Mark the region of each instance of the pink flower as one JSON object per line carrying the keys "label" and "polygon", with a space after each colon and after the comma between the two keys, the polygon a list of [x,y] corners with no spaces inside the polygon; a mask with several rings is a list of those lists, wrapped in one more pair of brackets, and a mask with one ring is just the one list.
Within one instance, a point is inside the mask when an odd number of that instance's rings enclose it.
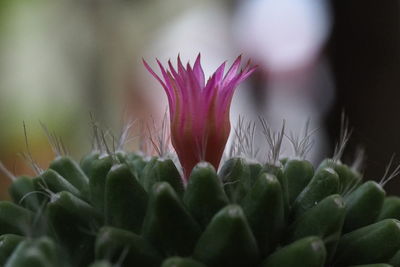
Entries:
{"label": "pink flower", "polygon": [[157,60],[162,75],[162,79],[150,68],[146,61],[143,60],[144,64],[147,69],[160,83],[166,92],[169,104],[171,132],[171,141],[176,151],[184,172],[185,180],[188,179],[191,171],[196,164],[201,161],[205,161],[210,162],[217,170],[230,132],[230,126],[229,111],[233,95],[236,87],[250,75],[255,69],[255,67],[250,67],[250,60],[242,71],[238,71],[241,64],[241,56],[238,57],[224,77],[225,62],[216,70],[206,83],[203,70],[201,66],[199,54],[192,68],[188,62],[185,69],[178,55],[177,70],[172,66],[171,61],[168,61],[168,68],[164,68],[162,64]]}

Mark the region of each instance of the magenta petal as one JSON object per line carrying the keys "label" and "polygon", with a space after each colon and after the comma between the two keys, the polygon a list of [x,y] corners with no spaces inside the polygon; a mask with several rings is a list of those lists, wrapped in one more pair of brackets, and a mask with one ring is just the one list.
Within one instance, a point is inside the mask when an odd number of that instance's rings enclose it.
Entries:
{"label": "magenta petal", "polygon": [[179,54],[177,59],[178,65],[178,71],[181,76],[184,76],[186,73],[186,71],[181,61],[180,56]]}
{"label": "magenta petal", "polygon": [[161,79],[152,69],[147,63],[144,59],[142,60],[146,68],[158,81],[161,84],[165,91],[166,92],[169,103],[169,104],[173,106],[174,105],[174,101],[175,99],[172,91],[170,87],[165,84]]}
{"label": "magenta petal", "polygon": [[188,178],[193,167],[200,161],[208,161],[217,169],[219,165],[230,131],[229,111],[230,105],[235,89],[239,83],[246,79],[255,69],[248,63],[244,69],[238,73],[240,66],[241,60],[240,56],[236,59],[224,77],[224,72],[226,63],[221,64],[206,83],[200,60],[200,53],[197,57],[193,67],[188,63],[185,68],[181,60],[179,54],[177,60],[177,69],[173,67],[171,61],[168,61],[169,70],[166,70],[157,59],[164,81],[153,71],[145,61],[143,61],[145,66],[152,75],[158,80],[165,90],[169,100],[171,126],[171,140],[183,168],[185,179]]}
{"label": "magenta petal", "polygon": [[165,84],[161,79],[153,70],[143,58],[142,60],[146,68],[159,82],[164,88],[165,89],[167,90],[167,88]]}
{"label": "magenta petal", "polygon": [[183,78],[180,76],[172,65],[171,61],[169,60],[168,62],[169,68],[174,78],[178,85],[181,89],[182,90],[184,90],[185,86],[185,84]]}
{"label": "magenta petal", "polygon": [[234,62],[231,67],[226,74],[224,78],[224,83],[229,83],[231,79],[233,79],[237,74],[238,70],[240,66],[241,60],[241,55],[237,57],[237,58]]}
{"label": "magenta petal", "polygon": [[201,66],[200,57],[200,52],[197,57],[193,67],[194,75],[195,75],[200,87],[204,87],[205,81],[204,72]]}
{"label": "magenta petal", "polygon": [[256,66],[251,68],[245,72],[244,71],[240,77],[240,79],[236,82],[239,83],[240,83],[249,77],[257,68]]}
{"label": "magenta petal", "polygon": [[170,80],[166,71],[159,60],[157,58],[157,62],[161,71],[163,77],[166,84],[167,90],[167,92],[166,92],[169,98],[171,98],[171,100],[175,101],[175,98],[173,93],[172,84],[171,85]]}
{"label": "magenta petal", "polygon": [[217,82],[216,75],[215,72],[209,80],[208,80],[206,85],[203,91],[204,98],[208,104],[209,100],[213,94],[214,92],[218,87],[217,86]]}
{"label": "magenta petal", "polygon": [[218,83],[222,80],[223,76],[226,63],[227,62],[225,62],[221,64],[217,69],[215,73],[216,79]]}

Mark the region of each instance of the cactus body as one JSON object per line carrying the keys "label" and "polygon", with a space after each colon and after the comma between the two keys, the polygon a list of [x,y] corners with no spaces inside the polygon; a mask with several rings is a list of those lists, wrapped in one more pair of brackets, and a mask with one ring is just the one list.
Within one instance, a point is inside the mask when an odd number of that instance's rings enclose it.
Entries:
{"label": "cactus body", "polygon": [[9,190],[13,202],[0,201],[0,265],[8,267],[39,266],[81,267],[140,266],[216,267],[247,266],[283,267],[300,266],[308,267],[337,266],[400,266],[400,203],[398,197],[387,197],[380,185],[370,181],[360,183],[344,196],[343,189],[356,179],[345,165],[336,166],[324,162],[314,173],[311,165],[302,161],[288,159],[283,167],[250,163],[240,157],[227,160],[218,174],[211,164],[201,162],[193,170],[185,186],[177,169],[172,161],[154,157],[149,160],[137,154],[123,154],[112,156],[101,156],[97,153],[90,153],[82,159],[80,165],[70,158],[64,157],[58,158],[40,176],[33,178],[22,176],[13,182]]}

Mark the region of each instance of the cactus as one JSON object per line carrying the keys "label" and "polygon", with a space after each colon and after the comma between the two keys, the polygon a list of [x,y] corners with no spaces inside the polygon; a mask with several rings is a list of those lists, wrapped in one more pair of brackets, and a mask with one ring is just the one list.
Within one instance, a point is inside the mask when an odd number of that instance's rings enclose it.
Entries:
{"label": "cactus", "polygon": [[[82,166],[88,166],[87,157],[79,164],[67,156],[62,156],[54,160],[74,168],[62,174],[50,169],[33,178],[22,176],[15,179],[9,189],[13,202],[0,201],[0,264],[4,266],[65,266],[289,266],[342,266],[374,264],[385,266],[398,266],[397,254],[400,250],[400,198],[392,196],[387,198],[381,184],[369,181],[360,183],[349,192],[341,193],[338,175],[332,168],[317,168],[309,182],[304,186],[285,214],[283,187],[273,172],[262,170],[256,178],[240,175],[252,163],[240,157],[240,165],[232,164],[233,159],[225,162],[219,174],[210,163],[200,162],[194,167],[185,187],[173,181],[153,178],[150,185],[144,170],[132,171],[133,161],[139,158],[146,163],[141,167],[151,174],[169,172],[170,165],[176,168],[172,160],[167,164],[154,164],[153,161],[166,162],[159,158],[147,158],[131,151],[119,159],[106,155],[90,160],[91,175],[85,175]],[[298,167],[299,177],[304,169],[309,173],[309,161],[290,158],[284,166],[276,167],[285,175],[290,171],[290,177],[295,177],[293,168]],[[236,187],[229,186],[222,181],[228,171],[231,176],[239,175]],[[76,172],[85,177],[88,182],[72,186]],[[238,200],[236,192],[244,196]],[[248,182],[249,186],[240,185]]]}
{"label": "cactus", "polygon": [[[135,266],[190,267],[256,267],[389,266],[400,266],[400,198],[395,196],[387,197],[383,186],[399,172],[399,166],[390,174],[390,163],[381,182],[362,181],[360,171],[341,162],[340,158],[348,138],[348,132],[343,135],[334,156],[323,161],[316,168],[304,157],[310,146],[310,134],[301,139],[287,136],[294,146],[295,156],[279,160],[280,146],[284,137],[284,125],[279,133],[274,133],[262,119],[263,131],[271,148],[267,162],[254,162],[255,150],[246,146],[254,146],[237,129],[235,146],[239,149],[219,167],[220,159],[212,154],[214,148],[220,156],[221,147],[225,147],[226,133],[215,133],[210,137],[215,147],[206,142],[196,147],[184,147],[196,141],[188,139],[187,132],[174,129],[173,145],[177,147],[180,164],[164,156],[144,156],[143,153],[109,149],[103,135],[102,142],[95,129],[95,148],[78,162],[66,155],[57,143],[52,145],[58,155],[47,170],[42,170],[36,166],[37,176],[32,178],[25,176],[14,178],[9,190],[12,201],[0,201],[0,265],[8,267],[87,267]],[[236,76],[240,59],[222,80],[221,68],[210,83],[233,86],[229,79],[243,80],[248,73],[247,69]],[[176,79],[187,71],[187,79],[195,82],[202,73],[198,57],[194,67],[172,72]],[[177,101],[169,90],[172,80],[165,83],[157,77],[165,87],[173,104]],[[229,119],[225,117],[220,120],[225,124],[223,132],[230,128]],[[172,114],[171,123],[179,123],[179,115]],[[206,134],[209,125],[201,124]],[[164,77],[173,77],[163,69]],[[224,135],[219,140],[215,139],[218,134]],[[195,155],[191,160],[185,157]]]}

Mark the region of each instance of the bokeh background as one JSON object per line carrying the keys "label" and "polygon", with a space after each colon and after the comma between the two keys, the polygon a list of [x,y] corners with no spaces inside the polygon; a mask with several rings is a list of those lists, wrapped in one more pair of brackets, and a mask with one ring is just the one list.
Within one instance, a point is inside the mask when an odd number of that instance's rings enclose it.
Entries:
{"label": "bokeh background", "polygon": [[[392,154],[400,151],[400,2],[392,0],[381,1],[363,0],[340,1],[316,0],[71,0],[0,0],[0,160],[15,175],[34,174],[19,152],[26,152],[23,121],[25,125],[31,154],[44,169],[54,156],[39,122],[40,121],[62,138],[71,155],[78,158],[90,149],[91,141],[90,113],[94,114],[103,127],[118,132],[122,124],[123,113],[139,119],[153,113],[155,117],[164,113],[166,100],[161,88],[145,70],[142,64],[143,57],[155,68],[155,58],[165,61],[170,58],[174,60],[179,53],[184,61],[191,60],[200,52],[206,73],[210,74],[221,63],[226,60],[231,63],[239,53],[259,66],[257,73],[235,93],[231,115],[233,124],[237,124],[239,115],[256,122],[259,115],[265,117],[277,130],[285,118],[288,132],[299,133],[307,120],[311,118],[311,127],[318,129],[314,135],[315,145],[308,158],[316,164],[322,157],[331,156],[340,130],[340,115],[344,109],[354,132],[342,160],[352,163],[357,146],[362,146],[366,149],[365,176],[370,179],[380,179]],[[8,177],[0,173],[0,198],[7,198]],[[400,193],[400,181],[394,180],[385,187],[389,193]],[[286,142],[283,153],[290,154],[290,146]],[[261,146],[266,142],[259,135],[256,140]]]}

